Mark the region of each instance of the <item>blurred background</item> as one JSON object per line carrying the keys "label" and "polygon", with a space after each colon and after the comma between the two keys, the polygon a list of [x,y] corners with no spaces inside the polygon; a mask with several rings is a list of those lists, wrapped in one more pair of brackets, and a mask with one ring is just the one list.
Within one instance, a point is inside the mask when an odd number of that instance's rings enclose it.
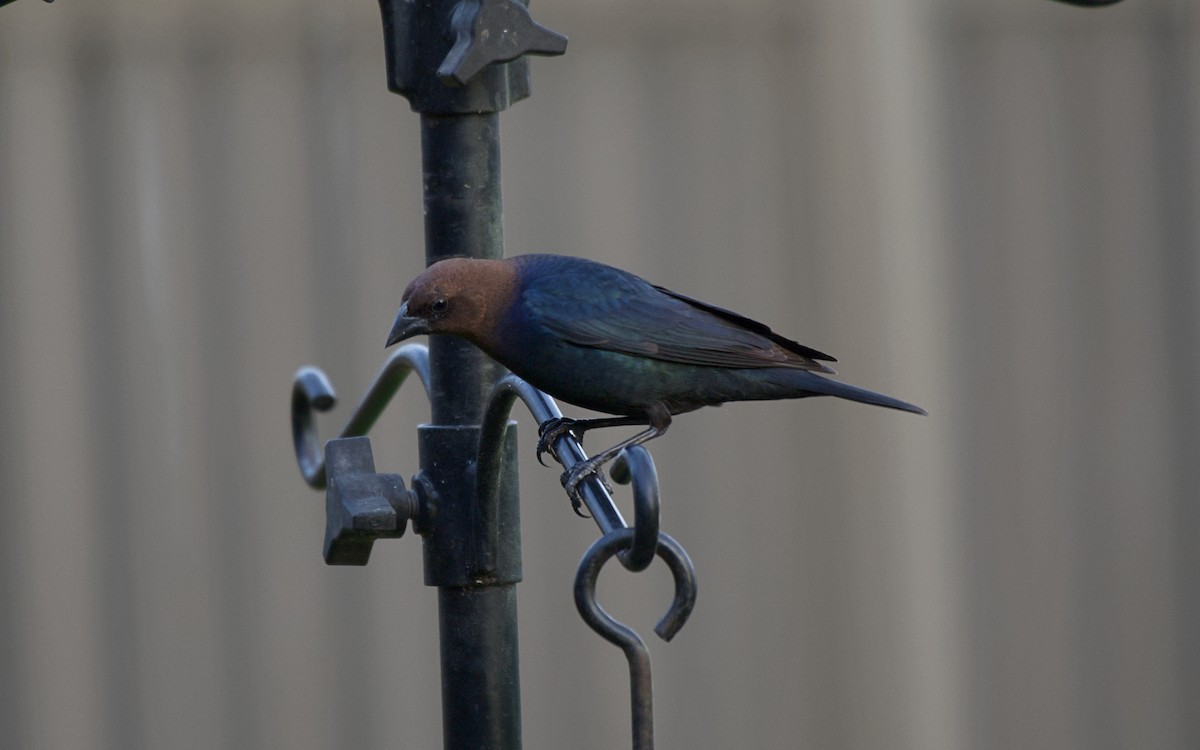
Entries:
{"label": "blurred background", "polygon": [[[572,39],[565,58],[533,60],[533,96],[502,115],[507,252],[562,252],[617,264],[673,289],[739,310],[838,358],[841,378],[925,405],[928,419],[833,400],[733,405],[681,417],[652,448],[660,470],[665,528],[688,548],[700,575],[695,617],[670,645],[649,636],[671,597],[666,568],[603,575],[600,601],[652,641],[658,743],[665,748],[1200,748],[1200,550],[1200,262],[1198,239],[1200,16],[1188,0],[1133,0],[1090,12],[1048,1],[960,0],[538,0],[534,17]],[[302,483],[292,454],[288,409],[292,373],[303,363],[324,367],[343,400],[321,431],[332,436],[384,360],[383,344],[405,283],[423,267],[418,118],[386,88],[378,6],[369,0],[63,0],[51,6],[27,0],[0,9],[0,723],[3,748],[440,748],[436,592],[423,586],[418,538],[378,543],[368,568],[334,569],[322,564],[323,496]],[[572,514],[554,471],[533,462],[535,428],[519,406],[525,582],[519,586],[525,747],[532,749],[628,747],[628,682],[624,657],[580,622],[570,594],[576,564],[597,531]],[[420,387],[408,386],[371,436],[380,471],[416,472],[415,425],[429,416]]]}

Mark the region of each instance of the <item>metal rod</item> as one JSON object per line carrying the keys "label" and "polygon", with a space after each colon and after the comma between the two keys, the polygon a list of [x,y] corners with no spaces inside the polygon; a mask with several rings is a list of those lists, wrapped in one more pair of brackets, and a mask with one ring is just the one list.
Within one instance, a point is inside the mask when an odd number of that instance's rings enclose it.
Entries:
{"label": "metal rod", "polygon": [[[426,584],[438,586],[442,681],[443,743],[446,750],[520,750],[521,736],[515,583],[520,580],[520,546],[515,470],[510,454],[503,459],[507,472],[489,508],[477,507],[473,481],[465,470],[475,462],[480,422],[492,387],[500,372],[498,366],[470,344],[452,337],[433,337],[430,344],[430,387],[432,424],[421,426],[421,471],[433,483],[438,499],[436,528],[424,537]],[[447,257],[501,257],[502,251],[499,134],[498,114],[421,114],[426,251],[428,265]],[[476,542],[485,524],[496,530],[493,565],[486,575],[477,575]]]}
{"label": "metal rod", "polygon": [[[499,115],[495,113],[439,115],[421,113],[426,253],[427,265],[451,257],[499,258],[503,251],[500,180]],[[433,424],[479,424],[493,383],[501,373],[499,367],[474,346],[457,337],[441,336],[430,339]]]}
{"label": "metal rod", "polygon": [[[539,424],[561,419],[562,414],[553,399],[510,372],[495,383],[482,420],[476,473],[478,500],[482,525],[476,539],[476,571],[488,572],[494,569],[499,520],[489,509],[495,508],[503,457],[503,443],[512,407],[519,397]],[[633,483],[636,540],[631,548],[620,553],[618,560],[633,573],[646,569],[653,561],[659,533],[659,494],[656,470],[649,452],[642,446],[634,446],[619,455],[612,465],[612,477],[619,483]],[[579,487],[584,502],[603,535],[626,527],[625,521],[599,476],[590,476]],[[588,459],[580,443],[569,431],[556,437],[553,454],[567,471]]]}
{"label": "metal rod", "polygon": [[520,714],[515,583],[482,587],[439,587],[439,619],[442,624],[441,633],[444,747],[458,750],[492,748],[507,750],[520,748]]}
{"label": "metal rod", "polygon": [[[527,407],[538,424],[561,418],[562,414],[554,400],[522,379],[510,373],[497,382],[491,396],[483,422],[478,467],[480,502],[481,507],[488,503],[487,497],[496,491],[488,478],[497,472],[496,448],[515,400],[519,398]],[[599,476],[591,476],[579,486],[584,503],[603,535],[627,525]],[[555,440],[555,453],[564,468],[569,469],[586,460],[587,456],[578,440],[566,432]]]}

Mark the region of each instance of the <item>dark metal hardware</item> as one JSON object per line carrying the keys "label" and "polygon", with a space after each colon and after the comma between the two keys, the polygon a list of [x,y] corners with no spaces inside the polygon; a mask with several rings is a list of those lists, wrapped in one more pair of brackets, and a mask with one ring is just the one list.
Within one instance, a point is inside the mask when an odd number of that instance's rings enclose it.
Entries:
{"label": "dark metal hardware", "polygon": [[[333,408],[336,402],[334,390],[327,377],[318,367],[306,366],[299,369],[294,377],[291,409],[293,438],[296,457],[305,480],[310,486],[319,489],[326,487],[326,462],[314,422],[313,411],[325,412]],[[427,347],[419,344],[410,344],[400,348],[390,356],[339,435],[340,439],[366,435],[411,372],[416,372],[428,394],[430,389],[429,356]]]}
{"label": "dark metal hardware", "polygon": [[369,439],[364,436],[330,440],[326,448],[328,486],[326,492],[326,530],[323,554],[328,565],[367,565],[374,539],[399,537],[404,534],[408,521],[416,516],[421,503],[416,481],[412,491],[406,489],[403,478],[398,474],[376,473]]}
{"label": "dark metal hardware", "polygon": [[335,405],[335,393],[325,374],[316,367],[303,367],[295,374],[292,399],[292,430],[297,461],[307,483],[315,488],[326,487],[326,526],[323,553],[326,563],[332,565],[366,565],[375,539],[402,536],[410,519],[419,532],[422,527],[420,516],[429,506],[433,493],[422,476],[414,477],[413,490],[407,490],[401,475],[376,473],[370,443],[365,436],[410,373],[415,371],[429,392],[428,349],[423,345],[409,344],[391,355],[349,419],[339,438],[331,441],[322,449],[314,422],[313,411],[326,412]]}
{"label": "dark metal hardware", "polygon": [[456,34],[456,41],[438,70],[438,77],[446,84],[464,85],[488,65],[509,62],[525,54],[548,55],[562,55],[566,50],[567,38],[534,22],[525,6],[513,0],[460,0],[453,11],[451,25]]}
{"label": "dark metal hardware", "polygon": [[[517,627],[516,583],[521,579],[519,508],[515,461],[502,459],[501,485],[494,507],[483,511],[477,506],[474,471],[481,419],[489,391],[501,372],[498,366],[468,342],[436,335],[429,341],[431,422],[419,429],[421,467],[436,495],[427,529],[422,531],[425,583],[438,587],[443,741],[446,750],[519,750],[521,743],[520,678]],[[447,86],[436,73],[453,45],[452,17],[455,0],[379,0],[384,22],[389,87],[407,97],[412,108],[420,114],[426,264],[448,257],[498,258],[504,254],[498,112],[529,94],[528,58],[487,66],[462,86]],[[484,521],[500,529],[492,571],[482,576],[477,569],[477,540]]]}
{"label": "dark metal hardware", "polygon": [[653,561],[660,538],[659,523],[660,508],[657,472],[649,451],[641,444],[624,449],[614,461],[609,474],[618,484],[632,484],[634,499],[634,538],[628,549],[619,553],[618,559],[631,573],[645,570]]}
{"label": "dark metal hardware", "polygon": [[407,98],[413,110],[427,114],[475,114],[500,112],[530,94],[528,54],[563,54],[567,39],[534,23],[523,8],[516,10],[514,0],[379,0],[383,23],[389,89]]}
{"label": "dark metal hardware", "polygon": [[[325,374],[313,366],[299,369],[293,387],[293,432],[298,463],[310,486],[327,485],[324,559],[331,565],[366,565],[375,539],[401,537],[410,519],[420,534],[436,536],[426,543],[426,583],[440,586],[443,619],[472,621],[480,606],[499,612],[515,606],[515,584],[521,577],[519,555],[498,540],[513,537],[519,524],[515,499],[515,425],[508,416],[519,397],[540,424],[562,416],[554,400],[513,374],[505,375],[494,384],[480,425],[425,425],[419,428],[423,466],[438,456],[475,451],[475,471],[431,477],[419,473],[408,490],[401,475],[376,472],[367,433],[407,376],[415,370],[429,391],[428,349],[412,343],[392,354],[350,419],[341,438],[330,440],[321,459],[312,411],[328,411],[334,404],[334,392]],[[650,748],[653,740],[650,659],[643,641],[633,630],[611,618],[595,600],[595,583],[601,567],[614,553],[630,571],[646,570],[656,554],[667,562],[676,580],[674,603],[654,630],[667,641],[684,625],[694,606],[697,590],[694,567],[680,544],[659,530],[659,492],[653,459],[642,445],[623,452],[612,465],[613,480],[633,486],[636,525],[629,529],[600,476],[587,477],[582,486],[583,500],[603,535],[582,558],[574,593],[582,616],[593,629],[623,649],[630,663],[635,747]],[[480,629],[464,645],[508,664],[515,637],[506,618],[482,618],[476,623]],[[554,453],[567,471],[587,458],[578,440],[567,432],[556,440]],[[473,513],[447,508],[436,524],[440,494],[450,502],[465,496],[474,498]],[[486,589],[467,595],[486,580]],[[481,638],[489,648],[477,649]],[[454,659],[449,666],[466,664]],[[512,688],[500,694],[515,695]]]}
{"label": "dark metal hardware", "polygon": [[[514,402],[519,398],[528,408],[538,424],[561,418],[561,411],[549,396],[510,373],[501,378],[494,387],[481,425],[476,474],[477,506],[482,509],[493,507],[498,484],[495,478],[500,466],[499,440],[506,425]],[[654,556],[653,540],[658,536],[658,494],[657,475],[648,450],[624,451],[613,467],[613,478],[622,483],[633,482],[635,505],[635,527],[638,531],[636,548],[621,558],[623,564],[632,571],[645,570]],[[628,527],[600,476],[590,476],[580,486],[585,506],[603,534]],[[564,433],[555,440],[554,453],[568,472],[576,465],[586,460],[587,456],[578,440],[570,433]],[[495,521],[485,515],[481,534],[477,539],[478,549],[477,558],[480,569],[487,571],[494,556],[492,549],[496,535]]]}
{"label": "dark metal hardware", "polygon": [[[622,452],[613,464],[611,474],[615,482],[633,485],[635,526],[628,528],[600,476],[588,476],[580,486],[583,501],[604,535],[584,554],[577,575],[574,594],[581,616],[591,628],[624,651],[630,668],[633,747],[637,750],[650,750],[653,746],[651,667],[649,652],[636,632],[609,616],[596,600],[596,580],[605,562],[614,555],[632,572],[646,570],[656,554],[667,562],[675,578],[675,597],[671,607],[654,630],[665,640],[669,640],[683,627],[695,605],[697,586],[694,566],[684,550],[671,536],[659,532],[659,495],[657,475],[651,456],[643,446],[635,446]],[[484,526],[475,537],[477,566],[487,570],[494,560],[498,526],[485,510],[495,507],[501,451],[500,436],[511,433],[509,415],[517,398],[522,400],[540,425],[563,416],[551,398],[511,373],[496,382],[482,421],[476,471],[476,502]],[[568,472],[587,457],[577,439],[568,431],[556,438],[552,453]]]}
{"label": "dark metal hardware", "polygon": [[[436,499],[427,515],[432,521],[422,528],[425,580],[427,585],[454,587],[520,582],[522,575],[519,545],[512,542],[519,539],[520,523],[516,456],[517,448],[515,424],[502,431],[498,441],[497,472],[487,479],[494,483],[493,491],[487,495],[490,505],[478,506],[478,471],[473,460],[465,466],[446,461],[445,456],[462,455],[474,457],[480,441],[481,427],[474,425],[421,425],[418,429],[422,474],[429,482]],[[481,538],[486,527],[491,529],[490,561],[488,565],[480,565]]]}
{"label": "dark metal hardware", "polygon": [[[0,7],[4,7],[3,6],[15,1],[16,0],[0,0]],[[49,3],[53,2],[53,0],[43,0],[47,3]]]}
{"label": "dark metal hardware", "polygon": [[[596,584],[601,569],[607,560],[623,549],[629,549],[634,542],[635,530],[621,529],[609,533],[597,540],[584,555],[577,574],[574,591],[576,604],[582,618],[598,634],[623,650],[628,661],[630,674],[633,749],[638,750],[652,750],[653,744],[652,689],[650,655],[644,642],[634,630],[616,620],[599,605],[596,596]],[[668,642],[685,623],[694,607],[697,590],[694,567],[683,548],[671,537],[664,533],[659,535],[656,553],[668,564],[675,581],[675,597],[670,609],[655,627],[655,633]]]}
{"label": "dark metal hardware", "polygon": [[[401,537],[410,522],[425,539],[426,583],[438,586],[441,633],[444,744],[448,748],[520,749],[520,718],[515,587],[521,576],[514,431],[505,416],[489,424],[486,442],[478,425],[498,367],[465,343],[439,340],[430,347],[407,345],[391,355],[338,436],[322,447],[313,413],[332,410],[337,397],[327,375],[316,367],[302,367],[294,377],[290,407],[294,450],[305,483],[326,490],[325,562],[331,565],[366,565],[375,539]],[[498,257],[502,256],[497,112],[529,94],[527,54],[563,54],[568,39],[534,22],[522,2],[509,0],[380,0],[385,34],[389,88],[405,96],[422,115],[427,261],[453,256]],[[637,531],[627,531],[601,477],[592,477],[588,504],[601,528],[629,548],[622,560],[633,570],[645,569],[656,552],[670,563],[677,580],[677,599],[667,617],[673,634],[691,610],[696,588],[690,562],[669,537],[659,538],[657,477],[648,452],[624,456],[614,464],[614,476],[634,485]],[[368,433],[402,384],[416,370],[431,402],[431,424],[420,427],[422,469],[407,487],[401,474],[377,472]],[[488,446],[487,491],[481,490],[473,461],[484,443]],[[595,604],[595,576],[609,555],[601,552],[583,595]],[[574,440],[559,453],[583,460],[582,448]],[[649,658],[643,645],[642,682],[649,688]],[[592,620],[599,633],[620,623]],[[649,731],[648,709],[638,725]]]}

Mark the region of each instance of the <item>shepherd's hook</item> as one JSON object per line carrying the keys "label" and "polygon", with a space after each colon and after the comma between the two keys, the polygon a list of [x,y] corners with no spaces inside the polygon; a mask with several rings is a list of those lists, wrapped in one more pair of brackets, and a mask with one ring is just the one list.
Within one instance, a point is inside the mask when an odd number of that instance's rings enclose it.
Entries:
{"label": "shepherd's hook", "polygon": [[[294,444],[297,461],[305,480],[312,488],[323,489],[326,484],[324,445],[319,439],[312,412],[325,412],[333,407],[336,400],[334,391],[327,377],[318,367],[306,366],[299,369],[294,377],[291,409]],[[400,348],[390,356],[338,437],[342,438],[363,436],[368,433],[411,371],[416,373],[429,394],[429,362],[428,347],[418,344],[410,344]]]}

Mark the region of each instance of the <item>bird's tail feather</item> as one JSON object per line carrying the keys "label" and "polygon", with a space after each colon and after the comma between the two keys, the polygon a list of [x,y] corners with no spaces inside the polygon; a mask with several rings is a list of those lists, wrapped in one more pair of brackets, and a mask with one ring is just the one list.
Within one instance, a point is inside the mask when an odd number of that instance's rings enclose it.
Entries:
{"label": "bird's tail feather", "polygon": [[815,395],[828,395],[859,402],[874,405],[905,411],[922,415],[927,415],[927,411],[919,406],[876,392],[850,385],[805,371],[794,371],[798,375],[802,377],[804,389]]}

